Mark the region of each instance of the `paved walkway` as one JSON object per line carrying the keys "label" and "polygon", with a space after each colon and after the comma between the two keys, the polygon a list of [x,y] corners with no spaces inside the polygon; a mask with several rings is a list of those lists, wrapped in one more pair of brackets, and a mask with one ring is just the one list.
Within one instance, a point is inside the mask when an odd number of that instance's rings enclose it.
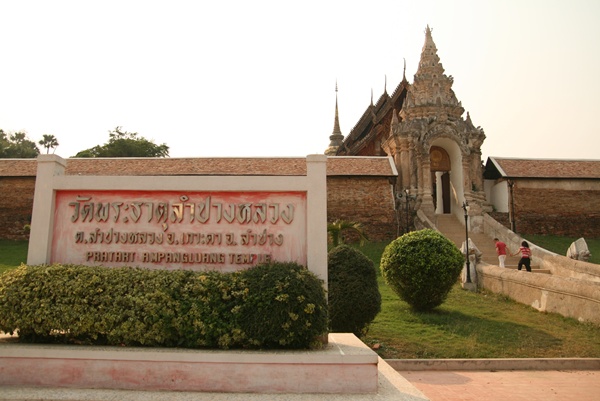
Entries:
{"label": "paved walkway", "polygon": [[600,401],[600,371],[577,371],[446,371],[400,371],[399,373],[432,401]]}

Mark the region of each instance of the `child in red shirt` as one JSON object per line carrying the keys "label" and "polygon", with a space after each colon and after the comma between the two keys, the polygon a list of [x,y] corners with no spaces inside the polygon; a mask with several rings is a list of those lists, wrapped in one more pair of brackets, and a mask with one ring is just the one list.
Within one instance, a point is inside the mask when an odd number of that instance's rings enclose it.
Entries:
{"label": "child in red shirt", "polygon": [[521,259],[519,260],[518,267],[519,272],[524,264],[525,266],[527,271],[531,273],[531,250],[527,242],[523,241],[520,248],[518,252],[513,255],[512,253],[511,256],[517,256],[515,255],[521,254]]}
{"label": "child in red shirt", "polygon": [[494,238],[495,245],[499,261],[499,266],[503,268],[505,267],[505,261],[508,249],[507,248],[506,244],[498,239],[499,238]]}

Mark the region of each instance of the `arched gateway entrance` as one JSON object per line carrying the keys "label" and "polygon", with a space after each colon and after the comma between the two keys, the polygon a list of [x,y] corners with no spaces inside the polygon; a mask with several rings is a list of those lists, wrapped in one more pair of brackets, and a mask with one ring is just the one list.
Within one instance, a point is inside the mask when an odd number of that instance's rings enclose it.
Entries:
{"label": "arched gateway entrance", "polygon": [[433,198],[434,206],[436,214],[447,214],[451,213],[451,195],[450,190],[451,188],[450,181],[451,161],[449,156],[445,149],[437,146],[432,146],[430,150],[430,166]]}

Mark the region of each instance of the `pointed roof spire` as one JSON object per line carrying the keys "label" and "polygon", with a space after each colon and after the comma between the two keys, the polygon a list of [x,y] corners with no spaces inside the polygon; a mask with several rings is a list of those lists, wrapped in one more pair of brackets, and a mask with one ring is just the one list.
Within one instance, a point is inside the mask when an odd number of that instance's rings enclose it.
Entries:
{"label": "pointed roof spire", "polygon": [[402,81],[404,82],[407,81],[406,76],[406,60],[404,57],[403,61],[404,59],[403,77]]}
{"label": "pointed roof spire", "polygon": [[340,133],[341,135],[341,132],[339,124],[339,120],[338,103],[338,88],[337,79],[336,81],[335,90],[336,94],[335,111],[334,123],[333,134]]}
{"label": "pointed roof spire", "polygon": [[336,80],[335,90],[336,94],[335,109],[334,126],[333,131],[329,138],[330,138],[330,143],[328,148],[326,149],[325,154],[332,156],[336,154],[339,147],[342,145],[344,136],[341,132],[339,121],[338,102],[338,85]]}
{"label": "pointed roof spire", "polygon": [[412,118],[419,118],[443,115],[456,119],[460,117],[464,111],[453,90],[452,91],[453,78],[446,75],[443,66],[437,53],[437,49],[432,37],[432,29],[427,25],[425,32],[425,41],[423,46],[417,71],[414,76],[414,81],[409,90],[409,101],[406,108],[401,111],[403,120],[412,116]]}
{"label": "pointed roof spire", "polygon": [[427,25],[425,32],[426,35],[424,44],[422,49],[420,62],[418,67],[417,74],[418,74],[424,70],[431,71],[434,67],[439,72],[443,74],[444,70],[437,54],[437,48],[433,40],[432,35],[432,29]]}
{"label": "pointed roof spire", "polygon": [[371,87],[371,97],[370,106],[373,106],[373,90]]}
{"label": "pointed roof spire", "polygon": [[387,74],[385,74],[384,85],[384,94],[387,94]]}

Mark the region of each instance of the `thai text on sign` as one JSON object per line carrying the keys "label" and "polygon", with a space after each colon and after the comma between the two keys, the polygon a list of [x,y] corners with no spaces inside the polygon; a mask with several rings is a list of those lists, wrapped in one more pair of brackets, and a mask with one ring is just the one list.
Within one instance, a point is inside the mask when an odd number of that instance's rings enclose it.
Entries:
{"label": "thai text on sign", "polygon": [[215,269],[230,271],[269,261],[295,261],[301,264],[306,264],[306,194],[302,192],[190,192],[160,191],[57,191],[52,246],[52,262],[92,265],[119,266],[125,265],[152,268],[178,268],[198,270]]}

